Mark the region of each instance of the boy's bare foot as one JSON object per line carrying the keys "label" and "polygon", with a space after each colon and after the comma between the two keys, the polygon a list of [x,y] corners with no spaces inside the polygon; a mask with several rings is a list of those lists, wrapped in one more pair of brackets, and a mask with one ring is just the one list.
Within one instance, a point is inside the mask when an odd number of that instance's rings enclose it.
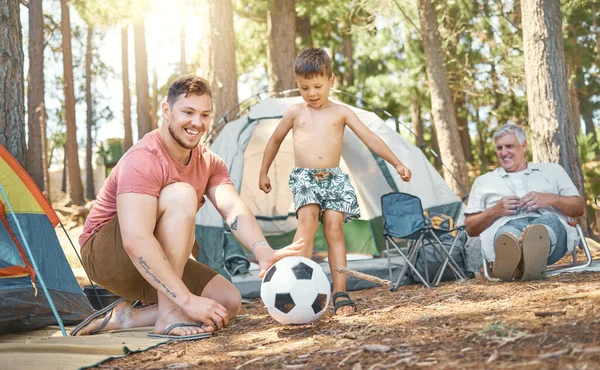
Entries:
{"label": "boy's bare foot", "polygon": [[[336,292],[333,296],[334,314],[339,315],[337,314],[344,315],[349,315],[356,312],[356,303],[350,299],[349,295],[345,292]],[[339,299],[341,298],[347,298],[345,299]]]}

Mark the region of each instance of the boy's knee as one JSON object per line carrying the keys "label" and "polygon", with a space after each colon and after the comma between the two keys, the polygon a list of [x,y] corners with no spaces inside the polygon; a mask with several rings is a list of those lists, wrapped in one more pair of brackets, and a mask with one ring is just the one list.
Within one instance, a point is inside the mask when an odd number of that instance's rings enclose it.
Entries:
{"label": "boy's knee", "polygon": [[323,225],[323,230],[326,237],[338,238],[341,237],[343,238],[343,224],[342,224],[335,222],[328,222]]}

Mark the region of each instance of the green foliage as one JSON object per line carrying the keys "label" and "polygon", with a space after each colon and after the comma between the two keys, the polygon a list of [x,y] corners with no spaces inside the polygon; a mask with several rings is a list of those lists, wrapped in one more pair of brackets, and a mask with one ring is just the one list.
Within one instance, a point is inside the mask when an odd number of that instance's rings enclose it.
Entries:
{"label": "green foliage", "polygon": [[577,138],[579,153],[581,159],[583,163],[594,161],[596,158],[596,152],[595,152],[598,147],[598,142],[593,142],[592,137],[592,133],[586,134],[580,133]]}

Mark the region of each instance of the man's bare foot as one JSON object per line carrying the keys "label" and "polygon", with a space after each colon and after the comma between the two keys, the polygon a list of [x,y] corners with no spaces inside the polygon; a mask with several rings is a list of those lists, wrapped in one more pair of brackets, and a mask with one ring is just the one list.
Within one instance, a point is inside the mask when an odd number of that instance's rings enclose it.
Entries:
{"label": "man's bare foot", "polygon": [[186,315],[183,312],[180,308],[175,308],[167,312],[159,312],[159,313],[153,332],[157,334],[166,334],[178,336],[186,336],[216,331],[216,327],[203,325],[201,327],[195,326],[181,326],[173,328],[167,333],[164,331],[170,326],[177,323],[191,323],[192,325],[196,325],[196,323]]}
{"label": "man's bare foot", "polygon": [[[356,311],[356,303],[350,299],[349,295],[345,292],[336,292],[333,296],[334,314],[338,315],[342,315],[344,316],[352,314]],[[346,299],[339,299],[344,298]]]}
{"label": "man's bare foot", "polygon": [[122,300],[111,309],[91,320],[87,323],[80,327],[78,326],[74,331],[74,335],[78,336],[95,334],[113,330],[124,329],[130,327],[130,321],[132,310],[133,312],[132,302],[124,300]]}

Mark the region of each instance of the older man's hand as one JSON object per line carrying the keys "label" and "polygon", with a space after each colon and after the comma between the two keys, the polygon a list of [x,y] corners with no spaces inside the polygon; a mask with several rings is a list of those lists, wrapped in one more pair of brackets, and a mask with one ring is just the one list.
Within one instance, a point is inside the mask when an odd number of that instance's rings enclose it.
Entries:
{"label": "older man's hand", "polygon": [[517,214],[519,198],[515,196],[503,196],[500,200],[495,206],[499,217]]}
{"label": "older man's hand", "polygon": [[554,194],[546,194],[533,191],[524,195],[520,200],[518,204],[519,211],[528,212],[535,211],[540,208],[544,208],[550,206],[551,199],[550,198]]}

